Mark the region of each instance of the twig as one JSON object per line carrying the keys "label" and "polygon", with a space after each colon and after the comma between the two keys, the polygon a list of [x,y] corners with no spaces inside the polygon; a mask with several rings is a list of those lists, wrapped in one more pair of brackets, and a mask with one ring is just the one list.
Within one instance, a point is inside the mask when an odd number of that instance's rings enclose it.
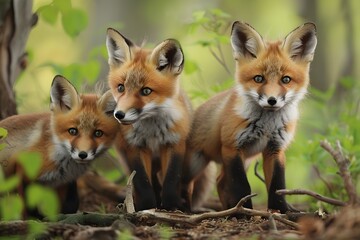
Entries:
{"label": "twig", "polygon": [[259,161],[256,161],[254,168],[254,170],[255,176],[256,176],[264,183],[265,183],[265,179],[258,173],[257,168],[258,170]]}
{"label": "twig", "polygon": [[298,224],[287,219],[286,218],[286,214],[275,214],[264,211],[257,210],[245,208],[242,205],[248,200],[257,194],[251,194],[241,199],[235,207],[225,210],[217,212],[208,212],[200,214],[189,215],[179,212],[166,212],[153,209],[136,212],[133,214],[128,215],[130,221],[133,222],[139,221],[142,222],[144,221],[148,223],[158,222],[162,222],[175,225],[177,224],[181,224],[189,226],[193,226],[202,221],[206,219],[213,218],[228,217],[237,214],[241,214],[249,216],[259,216],[268,218],[272,215],[274,219],[292,227],[298,229]]}
{"label": "twig", "polygon": [[124,202],[126,208],[126,212],[129,213],[134,213],[135,211],[134,203],[133,198],[133,179],[136,173],[136,171],[133,171],[129,177],[127,182],[126,189],[126,196]]}
{"label": "twig", "polygon": [[340,143],[337,139],[336,144],[336,149],[333,148],[328,141],[325,140],[320,142],[320,146],[324,149],[331,154],[338,166],[340,172],[340,176],[342,177],[346,191],[349,197],[349,204],[352,205],[359,204],[359,200],[356,191],[355,187],[353,184],[350,172],[349,171],[349,159],[344,156]]}
{"label": "twig", "polygon": [[272,214],[271,216],[270,214],[269,219],[269,227],[271,232],[277,232],[277,228],[276,223]]}
{"label": "twig", "polygon": [[224,67],[225,71],[230,75],[231,75],[231,72],[227,66],[225,62],[221,61],[223,60],[219,58],[219,57],[209,45],[209,50],[210,52],[220,64],[220,65]]}
{"label": "twig", "polygon": [[313,197],[321,201],[334,205],[339,206],[343,206],[347,205],[345,202],[335,199],[324,196],[321,195],[315,192],[309,190],[299,189],[290,190],[286,189],[280,189],[282,190],[277,190],[276,193],[282,195],[308,195]]}

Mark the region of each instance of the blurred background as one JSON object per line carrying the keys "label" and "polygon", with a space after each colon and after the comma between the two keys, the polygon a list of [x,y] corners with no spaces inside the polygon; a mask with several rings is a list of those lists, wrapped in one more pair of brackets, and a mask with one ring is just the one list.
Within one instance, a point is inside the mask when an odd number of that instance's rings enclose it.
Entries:
{"label": "blurred background", "polygon": [[[355,182],[359,183],[360,129],[359,119],[360,39],[360,0],[281,0],[267,1],[255,0],[251,1],[241,0],[154,0],[150,1],[142,0],[84,0],[70,1],[77,13],[67,17],[55,8],[52,0],[33,0],[33,11],[39,12],[39,21],[30,33],[26,48],[29,54],[29,62],[26,69],[17,80],[15,85],[18,113],[47,111],[49,106],[49,88],[55,74],[62,74],[76,85],[82,91],[93,91],[101,85],[107,86],[107,55],[105,46],[106,28],[112,27],[137,44],[152,47],[167,38],[175,38],[179,40],[185,53],[185,69],[181,77],[182,85],[188,92],[195,107],[214,94],[233,85],[234,63],[232,56],[229,38],[231,25],[234,20],[245,21],[251,25],[266,39],[273,40],[282,39],[293,29],[307,21],[315,22],[317,29],[318,43],[310,72],[311,86],[308,97],[301,103],[301,115],[296,137],[287,154],[287,164],[286,177],[288,188],[306,188],[334,197],[345,197],[344,190],[334,162],[328,154],[319,147],[319,141],[327,139],[332,143],[338,138],[350,160]],[[255,201],[262,202],[266,199],[265,186],[254,176],[252,166],[248,173],[253,191],[260,194]],[[289,197],[290,202],[302,202],[304,197]]]}

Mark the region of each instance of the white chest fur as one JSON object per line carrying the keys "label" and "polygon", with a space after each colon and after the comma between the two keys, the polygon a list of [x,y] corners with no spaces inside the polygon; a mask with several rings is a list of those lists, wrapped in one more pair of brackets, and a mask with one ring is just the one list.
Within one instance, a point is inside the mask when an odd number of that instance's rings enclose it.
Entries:
{"label": "white chest fur", "polygon": [[171,145],[175,144],[179,141],[180,137],[177,133],[171,131],[171,127],[174,125],[170,119],[165,119],[161,117],[151,117],[137,122],[133,125],[133,129],[127,134],[127,141],[132,145],[139,147],[145,147],[150,148],[153,152],[157,151],[161,145],[167,145],[167,144]]}
{"label": "white chest fur", "polygon": [[289,122],[296,121],[298,116],[297,107],[293,105],[289,105],[282,108],[282,109],[275,111],[267,111],[257,106],[253,106],[254,111],[248,112],[247,118],[249,123],[246,128],[239,131],[236,136],[237,148],[243,150],[247,157],[253,156],[263,151],[266,147],[270,145],[278,150],[286,148],[292,139],[293,137],[293,132],[287,131],[286,127]]}
{"label": "white chest fur", "polygon": [[126,138],[129,144],[133,145],[137,147],[143,147],[150,148],[154,152],[158,151],[160,146],[169,145],[173,145],[177,143],[180,139],[180,135],[172,130],[172,128],[174,125],[174,118],[172,113],[165,110],[159,110],[157,113],[145,118],[139,120],[133,124],[133,128],[127,133]]}
{"label": "white chest fur", "polygon": [[88,163],[78,163],[71,157],[69,147],[65,145],[54,139],[57,144],[55,144],[55,148],[51,155],[50,159],[54,161],[56,166],[53,170],[45,173],[41,175],[38,179],[38,181],[46,185],[53,186],[58,186],[75,180],[83,174],[88,170],[91,161]]}

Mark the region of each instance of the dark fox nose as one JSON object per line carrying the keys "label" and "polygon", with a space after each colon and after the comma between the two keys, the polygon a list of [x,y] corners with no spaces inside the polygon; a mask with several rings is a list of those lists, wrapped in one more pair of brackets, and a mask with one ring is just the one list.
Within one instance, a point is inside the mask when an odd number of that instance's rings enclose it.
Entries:
{"label": "dark fox nose", "polygon": [[268,102],[269,105],[274,106],[277,102],[276,98],[274,97],[269,97],[267,102]]}
{"label": "dark fox nose", "polygon": [[78,156],[82,159],[83,159],[87,158],[88,154],[84,151],[80,151],[82,152],[79,152]]}
{"label": "dark fox nose", "polygon": [[123,119],[125,117],[125,113],[121,111],[116,111],[114,114],[115,118],[117,118],[119,120]]}

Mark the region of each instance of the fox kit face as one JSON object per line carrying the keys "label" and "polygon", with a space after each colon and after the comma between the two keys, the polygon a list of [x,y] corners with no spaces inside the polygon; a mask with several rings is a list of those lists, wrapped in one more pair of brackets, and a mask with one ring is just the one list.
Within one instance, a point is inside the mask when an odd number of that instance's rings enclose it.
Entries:
{"label": "fox kit face", "polygon": [[97,95],[79,95],[74,87],[63,77],[57,76],[54,80],[51,87],[51,109],[53,113],[51,121],[54,139],[53,139],[57,146],[54,153],[55,159],[60,158],[68,158],[70,157],[78,163],[88,163],[105,150],[110,147],[117,131],[118,124],[112,115],[115,105],[111,92],[109,91],[99,98]]}
{"label": "fox kit face", "polygon": [[172,117],[176,118],[178,113],[172,110],[174,102],[171,98],[179,93],[179,83],[177,79],[183,68],[184,57],[179,43],[173,39],[166,40],[158,45],[151,51],[145,50],[138,47],[124,37],[114,29],[108,28],[106,45],[108,50],[110,70],[109,75],[109,84],[117,104],[114,113],[115,118],[122,124],[132,124],[139,120],[160,115],[164,112],[169,112]]}
{"label": "fox kit face", "polygon": [[252,27],[245,23],[234,22],[231,35],[231,42],[235,58],[237,62],[237,71],[236,75],[238,83],[237,88],[238,95],[241,96],[246,103],[254,104],[264,109],[273,111],[278,110],[290,104],[295,104],[304,97],[309,81],[308,73],[315,49],[317,43],[315,25],[311,23],[307,23],[299,27],[293,31],[282,41],[270,43],[264,42],[262,38]]}

